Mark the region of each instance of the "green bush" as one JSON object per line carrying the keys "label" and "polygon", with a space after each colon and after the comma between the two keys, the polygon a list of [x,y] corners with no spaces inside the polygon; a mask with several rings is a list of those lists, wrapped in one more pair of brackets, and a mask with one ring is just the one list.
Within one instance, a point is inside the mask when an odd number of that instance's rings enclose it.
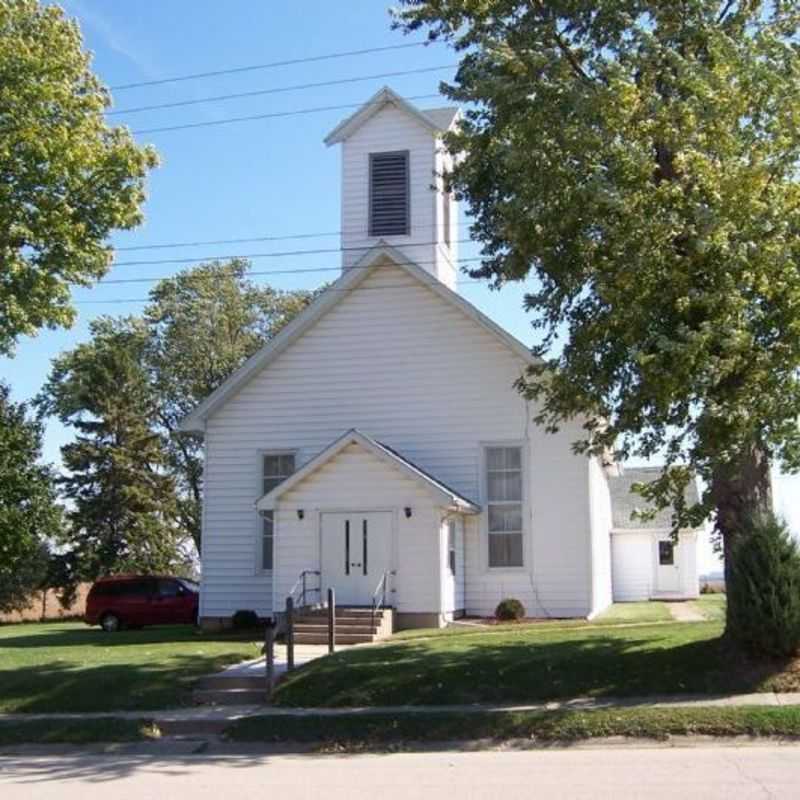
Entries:
{"label": "green bush", "polygon": [[514,598],[504,598],[497,606],[495,612],[495,616],[498,620],[509,621],[515,621],[521,619],[525,616],[525,609],[522,603],[518,600]]}
{"label": "green bush", "polygon": [[755,655],[792,656],[800,650],[800,550],[784,522],[771,514],[754,520],[742,533],[732,549],[730,584],[727,595],[729,620],[729,632],[737,642]]}
{"label": "green bush", "polygon": [[254,628],[259,626],[260,622],[258,616],[254,610],[237,610],[232,617],[232,624],[234,629],[239,630],[245,630]]}

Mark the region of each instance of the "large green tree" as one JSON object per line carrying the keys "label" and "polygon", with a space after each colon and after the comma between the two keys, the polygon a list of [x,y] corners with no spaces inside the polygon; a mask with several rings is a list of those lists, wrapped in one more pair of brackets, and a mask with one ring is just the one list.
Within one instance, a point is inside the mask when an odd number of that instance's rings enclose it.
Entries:
{"label": "large green tree", "polygon": [[18,336],[32,334],[44,326],[70,325],[75,313],[70,301],[70,284],[89,285],[106,274],[111,262],[111,250],[105,239],[112,230],[133,228],[141,222],[144,178],[157,161],[154,150],[137,146],[126,128],[108,126],[104,117],[111,95],[90,70],[90,56],[84,49],[77,23],[67,20],[59,6],[41,4],[35,0],[0,0],[0,354],[11,352]]}
{"label": "large green tree", "polygon": [[[797,2],[734,0],[546,0],[405,0],[398,21],[407,31],[426,27],[432,36],[447,39],[463,55],[454,83],[444,89],[453,99],[471,104],[461,131],[449,138],[448,147],[462,155],[449,180],[474,215],[473,234],[483,243],[484,260],[475,274],[500,285],[531,277],[536,283],[526,302],[542,335],[542,365],[532,371],[522,390],[539,402],[539,421],[552,428],[567,418],[588,415],[586,436],[578,449],[599,452],[614,447],[621,457],[662,455],[674,467],[643,492],[661,504],[674,503],[676,524],[692,523],[713,510],[729,567],[733,543],[747,528],[743,520],[770,505],[770,463],[800,469],[800,189],[797,170],[800,153],[800,65]],[[695,472],[708,487],[700,507],[684,507],[682,488]]]}
{"label": "large green tree", "polygon": [[148,339],[144,324],[135,318],[115,319],[100,317],[91,323],[91,340],[56,358],[40,400],[42,407],[78,432],[75,440],[61,448],[65,474],[59,481],[63,494],[69,502],[68,519],[69,558],[73,580],[90,580],[102,574],[131,571],[167,572],[179,569],[185,559],[182,545],[185,537],[176,521],[174,481],[168,471],[168,458],[156,429],[157,405],[143,362]]}
{"label": "large green tree", "polygon": [[193,537],[199,550],[203,462],[201,437],[179,433],[179,423],[190,411],[311,301],[316,293],[305,291],[282,292],[269,286],[259,286],[247,278],[248,262],[241,258],[226,261],[204,263],[162,281],[152,290],[144,315],[148,339],[146,359],[156,400],[158,422],[164,436],[171,471],[178,489],[178,509],[182,527]]}
{"label": "large green tree", "polygon": [[54,477],[49,467],[40,463],[42,435],[42,424],[30,415],[25,404],[12,402],[8,385],[0,383],[0,611],[18,610],[27,606],[31,593],[39,588],[46,579],[48,567],[48,545],[59,538],[61,515],[56,500]]}

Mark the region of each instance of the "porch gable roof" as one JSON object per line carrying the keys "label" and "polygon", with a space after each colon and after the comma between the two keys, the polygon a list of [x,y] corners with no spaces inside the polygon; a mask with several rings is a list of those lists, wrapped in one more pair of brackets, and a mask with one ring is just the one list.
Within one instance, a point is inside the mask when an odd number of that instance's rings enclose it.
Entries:
{"label": "porch gable roof", "polygon": [[435,497],[442,506],[464,514],[478,514],[481,510],[480,506],[449,487],[388,446],[355,429],[351,429],[328,446],[294,473],[256,502],[256,508],[260,511],[273,510],[280,497],[300,483],[350,445],[356,444],[385,463],[397,469],[407,477],[420,484]]}

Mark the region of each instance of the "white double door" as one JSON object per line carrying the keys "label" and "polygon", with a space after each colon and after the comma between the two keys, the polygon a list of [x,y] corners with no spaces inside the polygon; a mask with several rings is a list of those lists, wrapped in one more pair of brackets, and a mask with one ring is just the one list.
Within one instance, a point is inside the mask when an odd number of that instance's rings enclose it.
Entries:
{"label": "white double door", "polygon": [[391,569],[392,512],[326,512],[321,515],[321,562],[322,584],[325,591],[331,587],[335,589],[337,605],[369,606],[372,602],[374,593],[384,573]]}

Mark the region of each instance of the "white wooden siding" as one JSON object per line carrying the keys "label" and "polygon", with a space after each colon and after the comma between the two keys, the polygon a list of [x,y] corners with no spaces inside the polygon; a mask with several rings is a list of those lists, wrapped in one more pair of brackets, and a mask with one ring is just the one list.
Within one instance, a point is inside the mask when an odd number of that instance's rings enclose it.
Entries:
{"label": "white wooden siding", "polygon": [[653,594],[653,565],[652,534],[648,532],[639,533],[633,532],[615,531],[612,535],[612,553],[613,599],[617,602],[648,600]]}
{"label": "white wooden siding", "polygon": [[[465,604],[469,613],[489,614],[504,595],[518,596],[530,613],[564,616],[590,613],[590,537],[587,459],[572,454],[570,444],[580,433],[568,425],[558,434],[550,436],[530,422],[531,413],[513,386],[525,365],[507,346],[465,314],[398,267],[379,266],[361,286],[343,298],[307,332],[209,418],[207,426],[208,459],[205,490],[204,615],[222,616],[244,607],[267,613],[272,580],[255,569],[261,524],[253,505],[260,495],[259,450],[296,449],[298,468],[350,428],[357,428],[392,447],[464,495],[482,503],[480,466],[482,441],[526,441],[531,519],[530,562],[523,571],[486,570],[484,520],[468,520],[465,535]],[[420,544],[417,561],[400,566],[425,576],[438,560]],[[361,504],[372,495],[370,482],[359,485]],[[300,557],[290,570],[293,581],[297,574]],[[440,522],[430,519],[433,538]],[[436,605],[414,610],[432,611]]]}
{"label": "white wooden siding", "polygon": [[[435,210],[438,194],[431,188],[435,185],[437,137],[419,121],[391,105],[386,105],[342,143],[342,192],[341,215],[343,258],[343,267],[352,266],[371,248],[378,243],[379,237],[369,237],[369,155],[376,152],[409,151],[410,206],[410,235],[380,237],[427,271],[437,276],[452,288],[455,282],[455,272],[450,264],[444,262],[434,242],[440,241]],[[442,274],[436,274],[439,266],[443,269]]]}
{"label": "white wooden siding", "polygon": [[[666,535],[670,532],[666,530],[629,531],[615,530],[611,536],[612,544],[613,599],[617,602],[638,601],[647,600],[657,596],[656,568],[657,560],[657,543],[659,535]],[[681,572],[681,588],[679,594],[688,598],[697,597],[699,593],[699,583],[697,569],[697,535],[693,532],[681,532],[679,536],[679,542],[676,552]]]}
{"label": "white wooden siding", "polygon": [[591,509],[591,549],[592,603],[591,614],[595,615],[610,605],[612,601],[611,544],[612,511],[610,494],[607,477],[597,459],[591,459],[589,463],[589,485]]}

